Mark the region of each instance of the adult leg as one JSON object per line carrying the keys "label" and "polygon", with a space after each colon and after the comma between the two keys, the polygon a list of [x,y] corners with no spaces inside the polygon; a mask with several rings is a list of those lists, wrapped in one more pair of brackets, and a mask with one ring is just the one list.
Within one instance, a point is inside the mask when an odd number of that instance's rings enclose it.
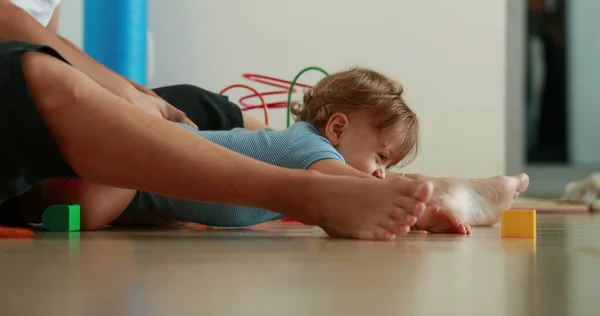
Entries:
{"label": "adult leg", "polygon": [[[83,230],[94,230],[102,228],[109,224],[130,225],[172,225],[177,222],[158,212],[147,212],[140,214],[127,214],[123,213],[136,196],[137,190],[110,187],[80,179],[47,180],[42,187],[45,202],[51,204],[81,204],[82,211],[81,226]],[[235,128],[243,128],[247,120],[238,106],[229,101],[227,97],[219,95],[196,86],[183,84],[163,87],[154,90],[159,96],[186,114],[200,130],[229,130]],[[27,214],[36,213],[40,216],[43,209],[38,207]]]}
{"label": "adult leg", "polygon": [[193,85],[181,84],[152,89],[155,93],[178,109],[182,111],[197,125],[200,130],[229,130],[244,127],[243,116],[240,107],[230,102],[226,97]]}
{"label": "adult leg", "polygon": [[[405,197],[414,197],[425,202],[430,198],[432,188],[429,183],[399,179],[383,180],[328,176],[317,173],[279,168],[262,163],[224,149],[164,120],[145,112],[115,96],[69,65],[52,56],[36,53],[28,53],[23,56],[24,76],[36,108],[62,155],[39,160],[42,165],[63,157],[78,175],[95,182],[110,186],[137,189],[175,197],[217,203],[239,204],[264,208],[323,227],[330,235],[370,239],[385,239],[391,237],[399,217],[403,218],[406,211],[398,206]],[[56,170],[39,170],[33,177],[49,177],[64,178],[69,172],[54,174]],[[25,162],[36,160],[27,156]]]}
{"label": "adult leg", "polygon": [[268,127],[267,125],[251,116],[247,112],[242,112],[239,106],[230,101],[228,97],[209,91],[193,85],[183,84],[157,88],[154,92],[178,109],[182,111],[197,125],[200,130],[230,130],[234,128],[244,128],[252,130],[256,130]]}
{"label": "adult leg", "polygon": [[[46,181],[41,187],[44,202],[50,205],[61,204],[78,204],[81,208],[81,230],[96,230],[104,227],[119,217],[125,210],[135,197],[137,191],[132,189],[125,189],[107,186],[95,183],[82,179],[58,179]],[[37,209],[38,216],[41,216],[42,208]]]}
{"label": "adult leg", "polygon": [[[39,175],[71,177],[77,176],[60,155],[59,151],[41,120],[29,96],[21,68],[20,56],[26,51],[42,51],[50,53],[48,49],[38,45],[33,45],[23,42],[2,42],[0,46],[0,225],[15,226],[24,225],[30,218],[23,216],[21,209],[26,208],[37,209],[43,207],[43,202],[39,195],[40,190],[29,190],[40,181]],[[26,201],[20,200],[21,195]]]}

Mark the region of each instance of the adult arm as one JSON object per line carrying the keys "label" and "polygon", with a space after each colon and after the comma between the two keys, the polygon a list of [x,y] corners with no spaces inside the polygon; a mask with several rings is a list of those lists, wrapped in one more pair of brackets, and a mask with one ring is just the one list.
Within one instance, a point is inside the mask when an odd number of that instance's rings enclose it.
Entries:
{"label": "adult arm", "polygon": [[[53,48],[71,64],[106,89],[118,96],[127,100],[130,100],[135,89],[127,80],[107,70],[98,63],[88,58],[58,37],[56,33],[49,29],[44,27],[25,11],[13,4],[8,0],[0,0],[0,41],[19,40],[49,46]],[[56,17],[51,24],[56,28]]]}
{"label": "adult arm", "polygon": [[[185,114],[185,113],[177,109],[160,97],[153,91],[121,75],[99,63],[92,58],[69,40],[58,34],[58,22],[60,15],[62,3],[55,10],[51,19],[46,29],[48,30],[71,49],[76,55],[84,61],[98,68],[101,72],[106,73],[110,76],[126,82],[138,91],[154,97],[164,103],[164,116],[172,121],[181,122],[197,128],[197,127]],[[124,96],[129,96],[127,92]],[[129,100],[128,97],[125,98]]]}
{"label": "adult arm", "polygon": [[100,67],[105,71],[109,72],[116,76],[120,77],[131,84],[135,88],[139,91],[148,94],[158,97],[158,95],[151,90],[138,84],[138,83],[127,78],[119,74],[99,63],[92,58],[84,52],[78,47],[70,41],[59,34],[58,31],[59,20],[61,9],[62,4],[59,4],[55,10],[51,19],[47,27],[45,27],[54,34],[62,41],[78,54],[81,57],[90,63],[96,64]]}

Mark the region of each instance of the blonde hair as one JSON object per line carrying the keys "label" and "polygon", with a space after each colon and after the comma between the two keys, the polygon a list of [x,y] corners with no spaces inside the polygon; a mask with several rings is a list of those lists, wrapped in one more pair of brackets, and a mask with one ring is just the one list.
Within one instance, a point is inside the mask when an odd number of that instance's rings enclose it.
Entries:
{"label": "blonde hair", "polygon": [[419,127],[417,115],[411,110],[402,97],[403,87],[386,76],[373,70],[362,68],[353,68],[332,74],[322,79],[311,89],[305,92],[303,102],[292,106],[291,111],[297,121],[305,121],[318,128],[324,127],[333,113],[343,113],[348,114],[359,111],[367,111],[373,118],[372,126],[382,131],[387,128],[399,126],[400,130],[398,137],[404,138],[400,149],[403,164],[407,164],[413,161],[418,151],[419,133]]}

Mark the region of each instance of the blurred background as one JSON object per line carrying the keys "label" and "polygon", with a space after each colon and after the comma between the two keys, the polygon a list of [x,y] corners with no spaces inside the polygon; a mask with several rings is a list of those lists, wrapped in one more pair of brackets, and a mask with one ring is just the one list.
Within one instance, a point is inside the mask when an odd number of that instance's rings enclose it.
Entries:
{"label": "blurred background", "polygon": [[[597,133],[600,108],[595,104],[600,94],[598,86],[600,46],[594,26],[600,19],[600,2],[596,0],[374,0],[363,2],[306,0],[301,2],[270,0],[241,1],[147,0],[147,63],[145,85],[152,87],[183,83],[193,84],[217,92],[231,84],[247,84],[262,92],[272,91],[274,87],[249,80],[242,75],[249,73],[291,80],[305,67],[316,66],[332,72],[351,66],[372,67],[404,83],[407,101],[420,116],[422,129],[422,150],[417,160],[404,170],[435,176],[486,177],[504,173],[529,172],[532,181],[528,196],[560,196],[569,181],[583,178],[600,167],[600,138]],[[94,0],[64,0],[59,29],[61,34],[85,50],[92,38],[85,39],[86,20],[85,7]],[[286,111],[282,108],[269,110],[270,124],[277,128],[285,127]],[[308,85],[315,84],[324,74],[317,72],[306,72],[299,81]],[[226,94],[236,102],[248,91],[232,90]],[[285,101],[287,94],[269,96],[270,102]],[[261,110],[252,110],[258,119],[264,118]],[[292,99],[301,100],[301,89]]]}
{"label": "blurred background", "polygon": [[600,52],[600,46],[595,25],[600,17],[600,2],[592,0],[530,0],[527,13],[525,57],[527,66],[525,98],[527,135],[525,161],[531,175],[536,178],[536,184],[532,189],[541,194],[551,195],[560,190],[567,180],[581,179],[593,172],[600,170],[600,139],[598,135],[600,125],[596,123],[600,118],[600,108],[598,102],[600,95],[598,84],[600,78],[598,57]]}

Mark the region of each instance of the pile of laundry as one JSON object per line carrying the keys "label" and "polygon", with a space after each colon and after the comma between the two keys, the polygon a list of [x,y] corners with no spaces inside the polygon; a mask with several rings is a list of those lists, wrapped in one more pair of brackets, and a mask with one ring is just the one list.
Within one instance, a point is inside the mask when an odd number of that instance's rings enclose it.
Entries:
{"label": "pile of laundry", "polygon": [[577,203],[585,203],[594,211],[600,211],[600,172],[596,173],[593,173],[585,179],[568,183],[565,189],[564,195],[561,197],[561,201]]}

